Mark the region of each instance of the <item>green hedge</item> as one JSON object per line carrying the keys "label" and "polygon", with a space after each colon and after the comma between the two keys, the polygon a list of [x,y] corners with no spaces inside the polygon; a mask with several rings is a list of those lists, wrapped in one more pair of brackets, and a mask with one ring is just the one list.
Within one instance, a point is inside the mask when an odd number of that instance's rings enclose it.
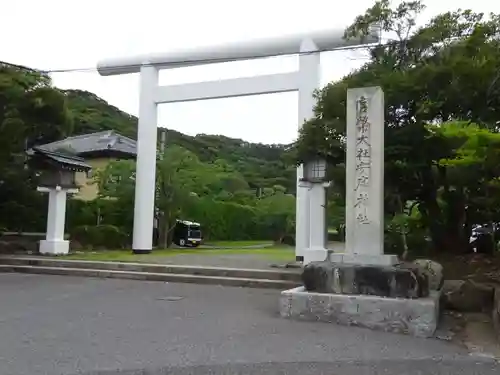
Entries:
{"label": "green hedge", "polygon": [[209,239],[226,240],[250,240],[258,238],[257,211],[251,207],[231,202],[216,201],[208,197],[204,197],[195,200],[183,213],[184,219],[200,222],[205,240]]}
{"label": "green hedge", "polygon": [[289,228],[291,233],[281,233],[273,224],[281,219],[286,221],[286,214],[280,214],[271,215],[255,207],[240,204],[232,202],[219,201],[215,200],[210,197],[201,197],[193,201],[190,206],[185,209],[183,213],[183,219],[195,221],[201,223],[203,233],[205,240],[271,240],[276,240],[277,234],[294,236],[295,228]]}
{"label": "green hedge", "polygon": [[99,247],[109,249],[125,248],[129,243],[129,236],[118,227],[111,225],[101,225],[97,226],[83,225],[74,228],[70,233],[71,239],[77,241],[82,245],[86,247]]}
{"label": "green hedge", "polygon": [[111,225],[115,226],[126,232],[132,231],[133,217],[133,205],[113,200],[99,198],[91,201],[85,201],[77,199],[72,199],[68,200],[67,216],[66,221],[66,228],[70,234],[74,228],[82,226]]}

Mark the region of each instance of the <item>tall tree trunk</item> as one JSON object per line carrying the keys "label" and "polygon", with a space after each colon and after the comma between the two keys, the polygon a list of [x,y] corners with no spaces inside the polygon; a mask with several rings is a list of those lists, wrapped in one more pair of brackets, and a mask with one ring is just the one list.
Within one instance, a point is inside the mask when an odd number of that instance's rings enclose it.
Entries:
{"label": "tall tree trunk", "polygon": [[426,194],[423,198],[421,203],[418,207],[419,212],[422,216],[424,222],[428,228],[432,243],[434,248],[438,251],[443,251],[445,247],[445,242],[443,238],[443,227],[441,224],[441,211],[437,202],[436,197],[431,194]]}
{"label": "tall tree trunk", "polygon": [[[465,252],[468,248],[465,234],[466,230],[465,225],[465,206],[461,192],[456,193],[449,186],[446,174],[446,168],[440,167],[437,168],[437,182],[435,175],[430,166],[421,170],[421,177],[423,186],[421,194],[421,203],[419,206],[419,210],[428,228],[434,248],[437,252],[460,253]],[[441,208],[438,202],[438,187],[443,187],[443,199],[446,204],[445,209]]]}
{"label": "tall tree trunk", "polygon": [[158,247],[161,248],[165,249],[167,244],[166,238],[167,236],[168,230],[166,229],[165,220],[165,213],[161,212],[159,216],[158,223]]}
{"label": "tall tree trunk", "polygon": [[[403,260],[407,260],[407,259],[409,255],[409,249],[408,247],[406,229],[403,223],[403,227],[400,227],[400,231],[403,247],[402,261]],[[401,215],[405,214],[402,200],[400,194],[397,194],[398,209],[399,209]]]}

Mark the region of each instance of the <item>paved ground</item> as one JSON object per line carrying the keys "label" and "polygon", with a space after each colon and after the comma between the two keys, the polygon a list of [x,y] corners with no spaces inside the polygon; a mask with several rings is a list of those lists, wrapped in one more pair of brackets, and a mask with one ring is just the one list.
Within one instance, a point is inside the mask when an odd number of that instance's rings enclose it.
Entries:
{"label": "paved ground", "polygon": [[443,341],[419,339],[406,336],[319,323],[301,323],[280,319],[277,313],[277,291],[259,290],[180,284],[152,283],[126,280],[98,279],[0,273],[0,371],[1,375],[116,374],[233,374],[348,375],[381,374],[391,375],[418,374],[495,374],[499,370],[491,360],[471,357],[466,350]]}
{"label": "paved ground", "polygon": [[[176,265],[202,266],[211,267],[234,268],[257,269],[266,269],[268,270],[277,266],[283,266],[294,261],[293,255],[288,258],[284,257],[283,259],[274,259],[268,255],[251,253],[245,254],[198,254],[194,253],[178,254],[165,256],[155,255],[153,254],[143,255],[135,255],[133,259],[105,259],[109,261],[128,261],[155,264]],[[0,262],[3,257],[22,257],[46,259],[48,257],[39,255],[16,254],[0,255]],[[77,259],[86,260],[94,260],[84,256]],[[63,256],[60,260],[67,260]]]}

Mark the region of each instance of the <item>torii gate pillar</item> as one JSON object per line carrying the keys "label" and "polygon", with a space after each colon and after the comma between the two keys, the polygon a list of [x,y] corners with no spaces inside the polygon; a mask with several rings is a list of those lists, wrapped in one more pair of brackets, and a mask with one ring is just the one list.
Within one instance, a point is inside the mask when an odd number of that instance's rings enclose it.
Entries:
{"label": "torii gate pillar", "polygon": [[[299,127],[314,115],[315,102],[313,92],[320,87],[320,52],[344,47],[375,43],[379,40],[375,34],[362,39],[343,39],[344,31],[338,29],[274,38],[248,41],[239,43],[166,53],[105,60],[98,64],[98,72],[104,76],[134,73],[140,73],[140,90],[135,199],[133,241],[133,252],[138,253],[149,253],[152,249],[152,239],[154,212],[156,148],[157,136],[157,104],[286,92],[298,91],[298,119]],[[292,72],[223,80],[167,86],[158,86],[158,70],[267,57],[288,54],[300,54],[298,71]],[[315,260],[325,260],[327,253],[326,249],[311,248],[312,244],[324,243],[326,228],[324,207],[315,207],[325,201],[325,189],[307,189],[299,186],[299,181],[303,176],[303,166],[298,166],[297,171],[296,228],[296,259],[305,263]],[[324,229],[310,231],[311,223]]]}

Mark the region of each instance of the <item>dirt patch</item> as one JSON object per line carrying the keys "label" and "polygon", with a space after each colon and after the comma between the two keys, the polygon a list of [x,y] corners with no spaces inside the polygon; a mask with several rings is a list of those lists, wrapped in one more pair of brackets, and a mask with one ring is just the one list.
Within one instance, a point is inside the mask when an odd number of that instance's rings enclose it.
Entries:
{"label": "dirt patch", "polygon": [[473,355],[484,357],[500,359],[500,346],[497,340],[495,332],[491,329],[492,325],[492,318],[490,314],[476,313],[463,314],[463,329],[456,338],[459,338],[471,353]]}
{"label": "dirt patch", "polygon": [[459,256],[455,255],[440,255],[432,257],[432,259],[442,264],[444,271],[444,278],[447,280],[472,280],[478,282],[500,284],[500,255],[490,256],[479,254],[471,254],[469,255],[463,255]]}
{"label": "dirt patch", "polygon": [[491,316],[485,313],[463,313],[452,311],[443,311],[435,335],[436,339],[448,341],[465,348],[469,351],[471,356],[489,358],[500,359],[500,346],[496,339],[495,334],[491,329],[492,325]]}

